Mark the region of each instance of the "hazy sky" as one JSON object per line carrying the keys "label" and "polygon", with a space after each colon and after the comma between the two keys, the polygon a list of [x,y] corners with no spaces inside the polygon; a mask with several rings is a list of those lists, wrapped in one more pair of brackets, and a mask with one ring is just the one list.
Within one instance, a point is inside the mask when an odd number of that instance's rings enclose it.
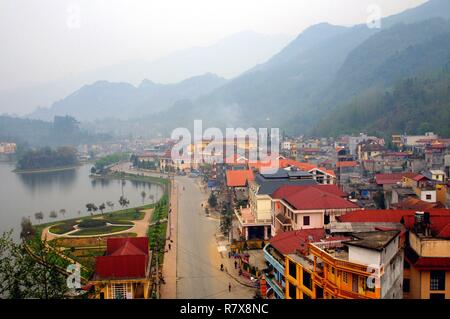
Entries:
{"label": "hazy sky", "polygon": [[210,45],[224,37],[245,30],[251,30],[266,34],[283,33],[295,36],[310,25],[325,21],[333,24],[348,25],[365,22],[368,16],[367,10],[370,4],[379,4],[383,17],[426,2],[426,0],[125,0],[120,1],[114,0],[0,0],[0,89],[8,89],[32,83],[48,81],[85,71],[129,60],[140,59],[152,60],[171,52],[189,47]]}

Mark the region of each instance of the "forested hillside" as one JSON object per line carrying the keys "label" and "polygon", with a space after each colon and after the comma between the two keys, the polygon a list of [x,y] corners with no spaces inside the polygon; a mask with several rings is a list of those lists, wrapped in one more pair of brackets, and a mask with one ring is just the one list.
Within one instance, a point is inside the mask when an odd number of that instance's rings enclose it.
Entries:
{"label": "forested hillside", "polygon": [[356,98],[349,104],[330,113],[311,131],[311,135],[322,136],[335,136],[340,134],[355,133],[365,131],[383,136],[397,133],[422,134],[431,130],[442,136],[450,136],[450,67],[446,66],[442,71],[428,77],[410,78],[400,81],[392,91],[376,91],[368,92]]}
{"label": "forested hillside", "polygon": [[62,117],[56,116],[53,122],[49,122],[38,120],[34,120],[5,116],[0,116],[0,141],[15,142],[22,145],[37,146],[51,146],[87,144],[102,141],[106,141],[112,137],[102,134],[91,134],[79,128],[79,124],[74,118],[67,116]]}

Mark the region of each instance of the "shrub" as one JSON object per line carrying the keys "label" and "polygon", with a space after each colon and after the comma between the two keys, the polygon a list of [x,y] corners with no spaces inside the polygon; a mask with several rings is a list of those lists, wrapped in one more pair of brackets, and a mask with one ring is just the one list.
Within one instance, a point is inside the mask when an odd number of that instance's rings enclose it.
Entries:
{"label": "shrub", "polygon": [[106,226],[106,221],[102,220],[86,219],[88,220],[83,220],[78,226],[81,228],[93,228],[102,227]]}

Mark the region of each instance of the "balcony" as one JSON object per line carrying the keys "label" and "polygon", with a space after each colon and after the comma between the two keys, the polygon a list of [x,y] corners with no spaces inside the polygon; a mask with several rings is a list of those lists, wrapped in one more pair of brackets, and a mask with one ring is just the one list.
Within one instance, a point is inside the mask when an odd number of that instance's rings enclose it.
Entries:
{"label": "balcony", "polygon": [[261,219],[255,218],[252,213],[250,208],[240,208],[242,209],[237,209],[235,210],[235,214],[238,219],[240,224],[243,226],[269,226],[273,223],[271,219]]}
{"label": "balcony", "polygon": [[278,256],[275,256],[275,254],[273,254],[273,249],[270,245],[266,245],[263,250],[264,252],[264,256],[267,262],[271,264],[279,273],[284,274],[285,270],[284,263],[284,259],[282,259]]}
{"label": "balcony", "polygon": [[273,278],[270,278],[267,274],[266,276],[266,280],[267,284],[271,287],[275,294],[281,299],[285,299],[284,290],[278,282]]}

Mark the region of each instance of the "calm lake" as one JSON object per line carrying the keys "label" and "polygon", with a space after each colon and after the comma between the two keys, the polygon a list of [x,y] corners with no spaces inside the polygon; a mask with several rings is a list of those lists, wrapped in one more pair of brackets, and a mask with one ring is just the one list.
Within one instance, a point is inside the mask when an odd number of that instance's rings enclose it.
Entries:
{"label": "calm lake", "polygon": [[[91,164],[87,164],[71,170],[56,172],[25,174],[17,174],[11,171],[16,167],[9,163],[0,163],[0,233],[14,228],[14,237],[18,238],[20,231],[20,224],[22,217],[30,217],[33,224],[39,223],[34,217],[35,212],[43,212],[44,216],[42,223],[88,215],[85,205],[92,202],[98,206],[109,201],[114,202],[114,209],[120,208],[118,201],[122,193],[122,182],[118,180],[111,180],[93,179],[89,177]],[[151,203],[150,194],[154,196],[156,202],[163,194],[163,189],[160,185],[147,183],[126,181],[123,187],[123,194],[130,202],[129,207],[142,205],[141,191],[145,190],[146,194],[145,204]],[[49,213],[53,210],[58,213],[58,218],[50,218]],[[65,217],[58,212],[62,209],[66,210]],[[105,212],[109,211],[108,207]]]}

